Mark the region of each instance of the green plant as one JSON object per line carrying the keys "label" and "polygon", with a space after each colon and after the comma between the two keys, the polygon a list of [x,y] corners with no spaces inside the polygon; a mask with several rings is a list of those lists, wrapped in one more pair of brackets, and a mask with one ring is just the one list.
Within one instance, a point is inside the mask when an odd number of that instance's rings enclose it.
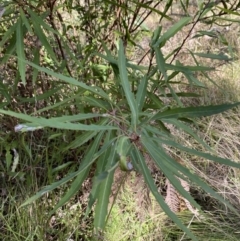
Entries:
{"label": "green plant", "polygon": [[[207,72],[215,70],[201,64],[197,57],[203,57],[212,59],[231,60],[225,56],[211,53],[203,54],[190,52],[195,65],[184,65],[177,57],[197,23],[203,21],[212,21],[229,12],[236,14],[237,5],[218,7],[219,13],[214,12],[215,6],[210,3],[199,5],[199,10],[194,17],[184,17],[165,31],[160,26],[153,31],[149,49],[146,53],[149,57],[148,65],[130,62],[132,46],[136,47],[143,21],[153,12],[159,15],[160,20],[171,19],[167,14],[174,1],[168,1],[163,11],[156,10],[147,1],[137,2],[133,1],[120,4],[114,1],[102,8],[90,1],[89,5],[78,5],[72,1],[62,7],[55,5],[56,1],[44,1],[43,5],[30,1],[24,6],[17,2],[20,8],[16,17],[14,14],[15,4],[9,6],[4,17],[10,22],[3,25],[7,29],[0,44],[1,49],[8,43],[2,55],[1,64],[4,68],[9,63],[11,76],[15,76],[12,89],[3,84],[1,114],[27,121],[16,131],[26,131],[30,128],[37,129],[51,128],[64,130],[73,133],[74,140],[60,150],[65,153],[73,149],[80,149],[82,158],[78,169],[65,176],[60,180],[49,185],[27,200],[22,206],[27,205],[43,195],[72,180],[69,189],[54,208],[53,213],[79,191],[85,179],[94,172],[92,188],[89,197],[87,215],[94,206],[94,224],[96,231],[104,229],[107,216],[109,199],[115,170],[120,166],[121,170],[128,172],[134,169],[141,173],[154,196],[168,216],[192,239],[196,240],[193,234],[184,226],[159,193],[147,165],[154,163],[164,174],[177,191],[197,209],[202,209],[178,180],[183,180],[189,184],[195,183],[234,211],[233,207],[195,174],[172,158],[165,150],[165,146],[176,148],[181,151],[239,169],[240,165],[230,160],[214,156],[210,147],[193,131],[194,119],[214,115],[238,106],[239,103],[210,106],[184,107],[181,97],[197,97],[196,93],[187,93],[177,92],[174,87],[181,83],[174,80],[179,74],[187,79],[182,84],[204,88],[203,84],[197,78],[198,73],[208,77]],[[81,18],[81,28],[87,33],[83,37],[89,46],[80,45],[71,31],[75,26],[66,24],[61,16],[66,8],[69,15],[75,10]],[[173,126],[185,132],[201,144],[205,152],[189,148],[177,142],[175,137],[171,135],[169,126]],[[191,28],[187,37],[170,53],[164,54],[163,50],[169,40],[190,24]],[[116,11],[120,20],[102,19],[93,14],[99,12],[113,16]],[[186,14],[189,3],[180,1],[182,7]],[[108,34],[120,41],[105,41]],[[17,87],[20,82],[24,91],[29,91],[27,95]],[[37,37],[37,41],[31,43],[32,35]],[[55,17],[61,21],[57,27]],[[34,57],[29,49],[33,46]],[[163,101],[169,97],[170,103]],[[17,100],[12,100],[9,96],[13,96]],[[21,92],[20,98],[15,94]],[[103,31],[107,28],[109,33]],[[40,41],[41,52],[38,45]],[[86,17],[81,17],[84,12]],[[24,40],[29,40],[26,45]]]}

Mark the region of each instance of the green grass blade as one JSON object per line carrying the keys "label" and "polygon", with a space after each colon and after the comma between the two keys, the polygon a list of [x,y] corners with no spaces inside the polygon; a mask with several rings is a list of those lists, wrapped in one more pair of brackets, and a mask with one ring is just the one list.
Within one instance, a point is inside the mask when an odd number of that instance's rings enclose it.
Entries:
{"label": "green grass blade", "polygon": [[138,110],[136,106],[136,102],[133,94],[131,91],[131,87],[128,79],[128,75],[126,66],[126,58],[124,53],[124,49],[122,41],[120,39],[119,44],[118,59],[118,63],[120,75],[121,82],[126,98],[128,102],[129,108],[130,106],[132,121],[133,129],[136,130],[136,128],[138,117]]}
{"label": "green grass blade", "polygon": [[25,57],[24,46],[24,42],[23,29],[22,22],[21,18],[19,18],[17,23],[16,36],[16,49],[18,61],[18,68],[21,78],[21,80],[24,86],[26,83],[26,73],[25,75],[26,68]]}
{"label": "green grass blade", "polygon": [[192,234],[188,228],[184,225],[182,223],[179,219],[176,214],[173,213],[165,202],[162,196],[160,195],[156,186],[149,170],[147,166],[143,157],[137,148],[135,148],[135,152],[139,162],[139,166],[146,182],[152,193],[160,205],[163,210],[173,222],[177,224],[180,229],[181,229],[193,240],[197,241],[196,237]]}
{"label": "green grass blade", "polygon": [[194,118],[208,116],[215,115],[238,106],[240,103],[240,102],[236,102],[238,103],[230,104],[226,104],[211,106],[188,107],[184,108],[173,108],[175,109],[166,110],[160,113],[158,113],[154,116],[153,116],[152,120],[161,119],[169,119],[176,118],[174,119],[183,118]]}

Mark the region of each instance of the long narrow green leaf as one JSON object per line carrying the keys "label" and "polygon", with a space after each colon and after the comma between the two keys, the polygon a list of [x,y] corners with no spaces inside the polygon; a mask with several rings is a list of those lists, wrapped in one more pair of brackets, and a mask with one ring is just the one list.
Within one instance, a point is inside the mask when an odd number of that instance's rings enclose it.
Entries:
{"label": "long narrow green leaf", "polygon": [[[34,56],[33,63],[37,64],[35,65],[40,65],[40,52],[38,48],[35,48],[33,51]],[[39,72],[38,69],[34,68],[33,70],[32,79],[33,84],[35,85],[37,78]]]}
{"label": "long narrow green leaf", "polygon": [[118,63],[120,75],[121,83],[128,102],[129,108],[130,106],[132,121],[133,129],[136,130],[136,128],[138,117],[138,108],[137,108],[135,99],[133,94],[131,91],[130,83],[129,83],[127,70],[126,65],[126,59],[125,57],[123,44],[121,40],[120,39],[119,44],[118,59]]}
{"label": "long narrow green leaf", "polygon": [[33,97],[29,97],[29,98],[27,97],[23,98],[18,96],[17,99],[19,101],[22,103],[35,103],[35,102],[40,100],[44,100],[48,99],[51,95],[52,96],[59,91],[62,90],[62,86],[58,86],[60,87],[50,89],[50,90],[43,93],[44,94],[37,95]]}
{"label": "long narrow green leaf", "polygon": [[44,33],[41,28],[41,26],[39,26],[34,20],[33,22],[33,26],[35,34],[37,35],[39,40],[42,44],[50,56],[53,61],[57,63],[58,63],[56,56],[48,40],[47,41],[47,37]]}
{"label": "long narrow green leaf", "polygon": [[86,171],[95,161],[106,149],[110,144],[111,146],[111,142],[107,143],[104,148],[96,153],[97,150],[99,146],[99,144],[104,133],[103,131],[99,133],[97,137],[94,141],[90,148],[88,149],[86,153],[87,153],[80,166],[78,171],[72,173],[63,178],[59,181],[55,182],[50,185],[47,186],[30,198],[25,201],[20,207],[26,206],[27,205],[33,202],[39,198],[43,195],[57,188],[66,183],[74,178],[78,175],[80,175]]}
{"label": "long narrow green leaf", "polygon": [[129,171],[132,169],[130,168],[129,167],[129,163],[128,165],[127,158],[128,154],[132,146],[129,140],[129,137],[125,136],[120,136],[116,144],[116,151],[119,156],[120,160],[119,161],[119,165],[121,169],[121,170],[125,171]]}
{"label": "long narrow green leaf", "polygon": [[28,31],[28,32],[32,34],[32,32],[33,34],[32,29],[28,20],[22,8],[20,8],[19,12],[20,10],[20,15],[23,23],[26,27]]}
{"label": "long narrow green leaf", "polygon": [[55,117],[51,118],[52,121],[61,122],[66,122],[77,121],[90,119],[99,117],[103,117],[103,115],[106,117],[107,115],[102,114],[88,113],[84,114],[86,113],[82,114],[80,114],[68,116]]}
{"label": "long narrow green leaf", "polygon": [[155,8],[150,5],[149,2],[143,2],[137,1],[135,2],[139,5],[138,6],[143,8],[144,9],[148,9],[155,13],[157,13],[157,15],[161,16],[161,19],[166,18],[168,20],[172,20],[172,19],[167,13],[166,15],[167,11],[167,10],[163,12],[162,12],[155,7]]}
{"label": "long narrow green leaf", "polygon": [[240,102],[236,102],[238,103],[230,104],[226,104],[211,106],[188,107],[184,108],[176,108],[168,110],[166,110],[160,113],[158,113],[154,116],[153,116],[152,120],[161,119],[167,119],[176,118],[174,119],[183,118],[194,118],[208,116],[214,115],[220,113],[238,106],[240,103]]}
{"label": "long narrow green leaf", "polygon": [[70,84],[81,87],[82,88],[98,95],[101,96],[106,99],[109,100],[109,96],[100,88],[96,86],[95,87],[89,86],[82,82],[76,80],[76,79],[66,76],[63,75],[59,73],[53,72],[52,70],[42,67],[39,66],[31,62],[27,61],[25,61],[27,64],[39,70],[40,71],[44,72],[58,79],[62,80],[67,83]]}
{"label": "long narrow green leaf", "polygon": [[184,225],[182,223],[179,219],[176,214],[173,213],[165,202],[163,198],[158,192],[158,190],[156,186],[149,170],[142,155],[141,154],[138,150],[139,149],[135,148],[136,155],[138,159],[142,173],[146,182],[152,193],[160,205],[164,212],[168,215],[171,220],[175,223],[193,240],[197,241],[196,237],[192,234],[188,228]]}
{"label": "long narrow green leaf", "polygon": [[7,101],[7,103],[10,103],[11,101],[11,97],[9,93],[9,91],[7,85],[6,86],[3,82],[3,80],[1,77],[0,82],[0,91],[1,95],[5,97]]}
{"label": "long narrow green leaf", "polygon": [[150,141],[149,137],[144,137],[142,134],[141,138],[141,142],[153,159],[157,165],[164,174],[169,180],[171,183],[181,195],[185,198],[194,206],[199,209],[200,209],[200,207],[193,198],[182,186],[179,181],[174,175],[180,176],[179,175],[178,170],[174,166],[169,164],[169,161],[171,161],[171,158],[166,155],[163,155],[161,148],[157,146],[151,141]]}
{"label": "long narrow green leaf", "polygon": [[153,49],[154,44],[155,45],[159,38],[162,30],[162,26],[158,26],[154,31],[151,38],[150,45]]}
{"label": "long narrow green leaf", "polygon": [[70,200],[70,198],[74,196],[81,188],[83,182],[86,179],[91,168],[91,165],[88,166],[90,167],[88,167],[78,174],[74,181],[71,184],[71,186],[67,192],[54,207],[52,211],[48,214],[51,216],[58,208],[62,206]]}
{"label": "long narrow green leaf", "polygon": [[[163,102],[158,95],[152,92],[147,92],[147,97],[151,100],[149,108],[150,107],[151,109],[151,107],[156,109],[158,110],[164,107],[165,106]],[[144,107],[146,106],[145,104]]]}
{"label": "long narrow green leaf", "polygon": [[21,78],[23,85],[27,84],[26,83],[26,73],[25,75],[26,68],[25,57],[24,46],[24,42],[23,29],[22,22],[21,18],[19,18],[17,23],[16,36],[16,49],[18,60],[18,68]]}
{"label": "long narrow green leaf", "polygon": [[[96,168],[95,175],[93,179],[93,183],[91,191],[89,195],[87,210],[86,211],[85,216],[86,218],[89,214],[91,210],[93,205],[97,199],[99,194],[99,189],[101,181],[99,180],[99,176],[103,173],[107,164],[107,161],[110,155],[111,149],[112,148],[108,148],[99,158],[96,164]],[[112,132],[110,131],[109,130],[104,139],[104,144],[106,144],[111,140],[112,136]]]}
{"label": "long narrow green leaf", "polygon": [[[168,12],[171,7],[172,9],[173,0],[168,0],[165,5],[163,13],[164,15]],[[161,23],[163,18],[163,17],[162,15],[159,21],[159,23]]]}
{"label": "long narrow green leaf", "polygon": [[172,138],[172,136],[169,129],[167,129],[167,127],[160,121],[158,121],[157,124],[158,124],[158,128],[157,128],[153,126],[151,126],[148,124],[145,125],[144,123],[143,127],[144,129],[151,132],[151,133],[155,134],[164,138]]}
{"label": "long narrow green leaf", "polygon": [[196,78],[194,76],[192,72],[186,71],[187,72],[183,72],[183,73],[188,80],[191,85],[195,85],[199,87],[203,87],[204,89],[205,85],[205,84],[201,82]]}
{"label": "long narrow green leaf", "polygon": [[[176,167],[174,168],[183,174],[187,177],[194,183],[195,183],[200,187],[206,192],[210,194],[213,197],[224,204],[228,207],[239,216],[240,216],[240,215],[236,210],[227,200],[222,197],[215,191],[203,181],[196,175],[190,172],[191,171],[175,161],[170,157],[162,150],[161,155],[162,153],[162,158],[166,160],[165,164],[168,165],[166,166],[172,165]],[[159,143],[162,141],[157,138],[152,138],[156,141],[155,142],[161,144]],[[164,144],[166,143],[164,142],[163,142]],[[176,147],[175,145],[174,147]]]}
{"label": "long narrow green leaf", "polygon": [[153,47],[155,47],[159,48],[160,44],[163,46],[164,44],[165,46],[165,42],[175,35],[178,32],[188,23],[191,21],[191,17],[186,17],[181,19],[178,22],[172,26],[168,31],[163,34]]}
{"label": "long narrow green leaf", "polygon": [[41,26],[38,21],[35,21],[40,18],[32,11],[31,10],[27,11],[30,13],[32,19],[36,20],[31,22],[33,23],[33,28],[35,33],[38,37],[39,40],[42,44],[46,50],[49,54],[53,61],[58,62],[55,54],[48,40],[48,38],[44,33],[41,27]]}
{"label": "long narrow green leaf", "polygon": [[64,151],[66,151],[70,149],[74,149],[81,146],[88,141],[94,137],[97,133],[96,131],[89,131],[83,134],[80,134],[75,140],[69,143],[70,144],[66,146],[63,150]]}
{"label": "long narrow green leaf", "polygon": [[232,59],[230,58],[228,58],[230,57],[222,53],[218,54],[208,53],[193,53],[193,54],[198,56],[200,57],[214,59],[219,60],[223,60],[228,61]]}
{"label": "long narrow green leaf", "polygon": [[170,83],[166,83],[167,88],[170,90],[171,94],[176,101],[178,105],[178,106],[183,107],[183,104],[178,96],[176,95],[175,90],[172,89],[174,88],[172,88]]}
{"label": "long narrow green leaf", "polygon": [[[9,58],[11,58],[14,53],[16,49],[16,31],[12,36],[10,40],[9,39],[9,43],[6,50],[5,51],[3,58],[1,58],[1,64],[4,64],[8,62]],[[18,72],[15,78],[18,79],[19,79],[19,74]]]}
{"label": "long narrow green leaf", "polygon": [[[71,185],[70,189],[67,192],[61,199],[51,212],[50,215],[51,216],[59,207],[63,206],[66,202],[70,200],[70,198],[74,196],[79,190],[81,188],[82,184],[87,177],[88,174],[90,170],[92,164],[91,162],[93,158],[94,155],[99,148],[100,143],[104,134],[104,130],[97,135],[97,136],[89,149],[86,153],[86,155],[82,161],[81,166],[80,164],[79,170],[85,170],[80,172],[74,181]],[[85,165],[88,166],[85,168],[81,168]],[[91,165],[88,164],[91,163]]]}
{"label": "long narrow green leaf", "polygon": [[[96,53],[96,55],[106,60],[110,63],[116,65],[118,65],[118,60],[117,60],[112,56],[107,56],[100,53]],[[129,64],[127,61],[126,66],[131,68],[134,69],[141,71],[148,70],[148,67],[147,66],[143,66],[137,65],[130,63]]]}
{"label": "long narrow green leaf", "polygon": [[[108,209],[109,199],[111,192],[111,187],[112,187],[114,171],[116,169],[112,169],[114,170],[110,172],[108,172],[107,176],[101,183],[98,192],[98,199],[95,210],[94,225],[95,229],[104,229],[105,225],[106,217],[108,213]],[[116,152],[115,148],[112,148],[111,151],[110,155],[107,160],[106,170],[112,167],[116,162]]]}
{"label": "long narrow green leaf", "polygon": [[166,70],[171,70],[181,72],[185,73],[183,72],[195,71],[193,72],[198,71],[211,71],[215,69],[213,67],[201,66],[196,66],[180,65],[166,64],[168,63],[165,64]]}
{"label": "long narrow green leaf", "polygon": [[[58,166],[54,168],[52,168],[51,173],[52,174],[53,174],[65,169],[75,163],[73,162],[75,161],[69,161],[65,163]],[[59,134],[56,135],[59,136]],[[61,133],[60,134],[61,136]]]}
{"label": "long narrow green leaf", "polygon": [[[33,117],[28,115],[0,109],[0,113],[18,118],[32,123],[33,126],[51,127],[53,128],[71,130],[76,130],[95,131],[107,130],[114,129],[118,129],[115,127],[109,126],[105,125],[105,126],[92,125],[88,125],[77,123],[79,124],[68,123],[64,123],[59,121],[57,122],[56,120],[41,118]],[[29,126],[32,124],[28,124]]]}
{"label": "long narrow green leaf", "polygon": [[145,76],[141,79],[137,89],[136,100],[138,108],[138,111],[141,112],[144,104],[147,92],[147,89],[148,79],[147,75],[143,75]]}
{"label": "long narrow green leaf", "polygon": [[6,31],[3,37],[2,35],[2,38],[0,42],[0,48],[4,46],[4,44],[8,41],[9,43],[9,40],[12,36],[13,34],[16,30],[19,24],[17,20],[17,22],[15,24],[11,25],[7,32]]}
{"label": "long narrow green leaf", "polygon": [[[53,109],[57,108],[56,107],[68,105],[69,102],[73,100],[79,101],[78,100],[82,97],[78,97],[78,95],[77,96],[73,95],[72,96],[64,99],[65,100],[60,101],[53,105],[45,107],[45,108],[40,109],[35,112],[38,113],[39,113]],[[82,91],[79,91],[79,93],[81,96],[84,92],[84,90],[80,90]],[[36,96],[37,99],[40,98],[41,94],[40,96]],[[62,89],[62,87],[59,88]]]}
{"label": "long narrow green leaf", "polygon": [[[238,163],[234,162],[229,159],[219,157],[211,155],[211,154],[206,153],[195,150],[181,145],[180,144],[170,140],[162,139],[161,138],[161,142],[167,145],[172,146],[178,149],[194,155],[205,158],[206,159],[214,161],[227,166],[231,166],[236,168],[240,168],[240,163]],[[159,140],[160,142],[160,139]]]}
{"label": "long narrow green leaf", "polygon": [[[199,97],[197,98],[202,97],[200,96],[202,95],[191,92],[175,92],[175,94],[179,97]],[[167,96],[165,97],[170,97],[174,96],[170,93],[167,93],[165,96],[161,95],[159,96],[163,97]]]}
{"label": "long narrow green leaf", "polygon": [[181,0],[180,1],[180,3],[182,8],[184,12],[184,15],[189,16],[190,16],[188,10],[188,1],[184,1],[184,2]]}
{"label": "long narrow green leaf", "polygon": [[[74,149],[81,146],[91,139],[98,134],[97,133],[96,131],[89,131],[85,133],[81,133],[78,137],[77,136],[75,140],[69,143],[70,144],[66,146],[63,150],[64,151],[66,151],[70,149]],[[106,119],[105,120],[101,120],[96,124],[103,125],[107,124],[108,120]]]}
{"label": "long narrow green leaf", "polygon": [[49,31],[60,36],[58,32],[52,28],[49,24],[48,24],[43,20],[49,15],[47,14],[49,13],[45,12],[39,16],[39,15],[30,8],[26,6],[27,11],[29,14],[40,27],[41,25],[44,29]]}
{"label": "long narrow green leaf", "polygon": [[28,199],[22,204],[21,204],[20,208],[25,206],[35,201],[41,197],[43,195],[57,188],[71,180],[79,174],[79,172],[77,171],[70,174],[64,178],[63,178],[59,181],[55,182],[50,185],[47,186],[40,191],[38,192],[33,196]]}
{"label": "long narrow green leaf", "polygon": [[128,154],[130,147],[129,137],[125,136],[120,136],[118,139],[117,143],[116,144],[116,151],[119,156],[126,156]]}
{"label": "long narrow green leaf", "polygon": [[[104,110],[109,111],[107,110],[111,109],[111,106],[108,99],[108,101],[101,100],[103,99],[96,98],[92,96],[84,96],[83,95],[82,100],[87,102],[88,105],[95,107],[99,107],[103,109]],[[112,102],[111,104],[113,104]]]}
{"label": "long narrow green leaf", "polygon": [[159,71],[163,74],[165,82],[167,82],[168,78],[167,76],[165,64],[165,60],[163,55],[161,51],[158,47],[154,47],[154,52],[155,50],[157,64]]}
{"label": "long narrow green leaf", "polygon": [[179,121],[176,119],[165,119],[164,122],[167,123],[175,125],[179,130],[181,129],[185,132],[190,135],[197,141],[204,146],[207,150],[211,151],[211,148],[200,138],[199,137],[192,129],[183,123]]}
{"label": "long narrow green leaf", "polygon": [[[24,97],[25,98],[18,96],[15,98],[22,103],[36,103],[36,101],[42,100],[46,100],[51,96],[52,96],[58,92],[58,91],[62,90],[62,86],[58,86],[60,87],[53,88],[48,91],[44,92],[43,94],[37,95],[33,97],[28,97],[30,98]],[[38,111],[39,114],[42,111]]]}

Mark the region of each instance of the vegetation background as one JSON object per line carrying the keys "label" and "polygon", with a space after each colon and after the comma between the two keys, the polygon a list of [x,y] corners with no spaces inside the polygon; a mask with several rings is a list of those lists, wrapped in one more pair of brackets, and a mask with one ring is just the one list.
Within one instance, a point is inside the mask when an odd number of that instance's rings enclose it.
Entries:
{"label": "vegetation background", "polygon": [[239,240],[239,211],[240,189],[239,138],[240,134],[238,105],[240,89],[239,82],[239,1],[204,1],[90,0],[45,0],[41,1],[21,0],[9,1],[1,1],[0,16],[0,99],[1,136],[0,177],[0,240],[140,240]]}

